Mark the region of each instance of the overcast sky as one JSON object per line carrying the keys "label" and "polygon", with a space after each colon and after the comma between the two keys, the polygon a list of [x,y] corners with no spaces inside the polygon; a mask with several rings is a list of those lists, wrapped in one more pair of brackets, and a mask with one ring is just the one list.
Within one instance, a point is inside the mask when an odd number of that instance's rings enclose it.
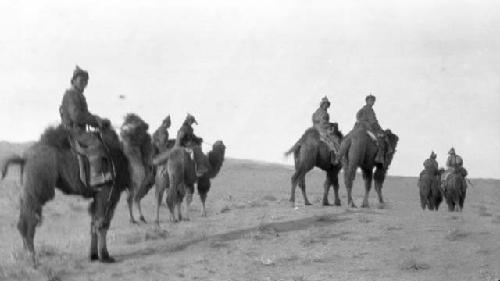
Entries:
{"label": "overcast sky", "polygon": [[332,100],[331,117],[346,134],[353,127],[356,111],[364,105],[364,98],[369,92],[377,96],[375,110],[382,127],[391,129],[400,136],[399,146],[389,174],[417,176],[432,149],[436,151],[441,165],[445,162],[447,152],[452,145],[462,157],[471,177],[500,177],[500,1],[217,1],[121,1],[0,1],[0,139],[11,141],[35,140],[47,125],[59,122],[58,108],[76,63],[90,72],[90,79],[86,94],[91,112],[110,118],[115,125],[120,125],[126,112],[136,112],[149,123],[152,132],[168,113],[172,116],[174,134],[188,111],[200,121],[194,131],[210,143],[221,138],[227,146],[227,156],[286,163],[282,155],[311,124],[311,116],[325,94]]}

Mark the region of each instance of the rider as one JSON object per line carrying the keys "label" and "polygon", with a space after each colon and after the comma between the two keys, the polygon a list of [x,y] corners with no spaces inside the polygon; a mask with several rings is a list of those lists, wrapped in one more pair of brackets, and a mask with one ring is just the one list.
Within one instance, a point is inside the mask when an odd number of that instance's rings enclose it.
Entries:
{"label": "rider", "polygon": [[194,116],[188,113],[180,129],[178,130],[177,135],[175,146],[181,146],[186,147],[192,149],[194,155],[194,159],[196,166],[196,173],[198,177],[204,174],[208,171],[208,161],[202,151],[201,146],[203,139],[196,136],[194,133],[192,126],[194,124],[198,124]]}
{"label": "rider", "polygon": [[455,173],[460,173],[463,177],[465,182],[465,178],[467,175],[467,171],[463,166],[463,158],[455,153],[455,149],[452,147],[449,151],[448,153],[449,155],[447,159],[446,165],[447,169],[444,176],[443,175],[443,180],[446,180],[449,175]]}
{"label": "rider", "polygon": [[376,157],[375,162],[382,164],[385,162],[384,155],[385,134],[378,122],[374,111],[373,106],[376,100],[376,97],[372,95],[368,95],[365,99],[366,105],[357,112],[356,116],[357,122],[365,125],[367,129],[368,133],[377,143],[378,149]]}
{"label": "rider", "polygon": [[[87,125],[98,128],[103,128],[109,121],[101,119],[99,116],[91,114],[88,110],[86,99],[83,93],[86,86],[87,86],[89,77],[88,72],[76,66],[71,79],[71,87],[65,91],[60,108],[61,123],[69,131],[72,141],[72,145],[87,147],[95,142],[95,136],[86,130]],[[83,183],[89,187],[95,187],[104,184],[112,179],[111,172],[103,172],[102,161],[103,156],[101,151],[88,149],[85,156],[89,159],[90,173],[89,181],[86,176],[84,159],[78,154],[80,170],[80,176]]]}
{"label": "rider", "polygon": [[437,155],[432,150],[430,157],[423,162],[424,170],[422,173],[425,172],[427,172],[431,174],[432,175],[436,175],[436,177],[439,173],[438,162],[436,161]]}
{"label": "rider", "polygon": [[168,115],[163,121],[159,128],[155,131],[152,137],[153,139],[153,145],[155,150],[155,154],[157,154],[163,152],[167,150],[168,146],[169,135],[168,130],[171,126],[171,122],[170,115]]}
{"label": "rider", "polygon": [[332,164],[338,164],[338,148],[339,147],[338,140],[334,136],[332,131],[333,127],[330,121],[329,115],[327,111],[331,104],[326,96],[321,99],[319,108],[313,113],[312,118],[313,125],[318,131],[320,135],[320,139],[329,147],[330,151],[330,160]]}

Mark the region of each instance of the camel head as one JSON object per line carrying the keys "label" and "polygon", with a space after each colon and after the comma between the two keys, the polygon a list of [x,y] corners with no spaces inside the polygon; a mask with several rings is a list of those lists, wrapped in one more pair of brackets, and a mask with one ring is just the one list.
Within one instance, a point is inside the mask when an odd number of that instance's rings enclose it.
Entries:
{"label": "camel head", "polygon": [[387,129],[386,131],[385,129],[385,134],[389,143],[391,149],[387,152],[386,159],[386,167],[389,167],[392,161],[394,155],[396,151],[396,149],[399,139],[400,138],[389,129]]}
{"label": "camel head", "polygon": [[217,140],[212,146],[212,150],[208,153],[208,157],[211,168],[210,175],[211,179],[217,175],[221,168],[224,160],[226,147],[225,146],[221,140]]}

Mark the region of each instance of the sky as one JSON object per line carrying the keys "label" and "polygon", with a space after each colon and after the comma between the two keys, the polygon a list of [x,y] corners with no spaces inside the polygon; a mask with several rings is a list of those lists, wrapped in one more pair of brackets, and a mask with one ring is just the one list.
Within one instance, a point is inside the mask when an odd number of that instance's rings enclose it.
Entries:
{"label": "sky", "polygon": [[437,153],[440,166],[444,166],[448,150],[453,146],[462,157],[471,177],[500,178],[500,35],[500,1],[401,1],[395,0],[313,1],[243,0],[238,1],[202,0],[167,1],[121,1],[0,1],[0,140],[15,141],[36,140],[46,126],[59,123],[58,107],[76,64],[89,71],[90,79],[85,93],[91,112],[110,119],[116,127],[121,124],[126,113],[135,112],[149,123],[151,133],[169,113],[172,119],[171,136],[178,129],[187,113],[193,114],[199,122],[194,131],[210,144],[221,138],[226,145],[228,157],[292,164],[292,160],[282,156],[311,124],[311,116],[325,94],[331,100],[330,115],[345,134],[354,126],[356,112],[363,106],[365,96],[371,93],[378,98],[374,108],[381,126],[399,134],[400,140],[389,175],[417,176],[432,149]]}

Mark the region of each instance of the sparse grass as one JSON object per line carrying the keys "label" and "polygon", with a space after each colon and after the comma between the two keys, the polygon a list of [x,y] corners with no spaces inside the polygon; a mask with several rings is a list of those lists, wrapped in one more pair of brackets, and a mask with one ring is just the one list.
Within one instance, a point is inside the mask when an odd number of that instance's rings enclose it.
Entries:
{"label": "sparse grass", "polygon": [[500,224],[500,217],[499,215],[495,215],[492,219],[492,223],[496,224]]}
{"label": "sparse grass", "polygon": [[492,214],[488,212],[487,213],[487,208],[483,206],[480,206],[478,210],[479,216],[488,216],[486,217],[492,216]]}
{"label": "sparse grass", "polygon": [[220,210],[219,213],[225,213],[230,211],[232,209],[228,206],[227,205],[223,206]]}
{"label": "sparse grass", "polygon": [[359,222],[362,223],[369,223],[372,221],[365,216],[360,216],[358,219]]}
{"label": "sparse grass", "polygon": [[144,241],[152,240],[165,239],[167,238],[169,234],[168,233],[166,230],[160,229],[155,229],[153,230],[148,230],[144,235]]}
{"label": "sparse grass", "polygon": [[262,200],[269,201],[277,201],[277,198],[271,195],[266,195],[262,197]]}
{"label": "sparse grass", "polygon": [[400,265],[400,269],[402,270],[409,271],[415,271],[426,270],[430,268],[430,266],[426,263],[422,262],[418,262],[414,257],[407,257],[409,258],[405,258]]}

